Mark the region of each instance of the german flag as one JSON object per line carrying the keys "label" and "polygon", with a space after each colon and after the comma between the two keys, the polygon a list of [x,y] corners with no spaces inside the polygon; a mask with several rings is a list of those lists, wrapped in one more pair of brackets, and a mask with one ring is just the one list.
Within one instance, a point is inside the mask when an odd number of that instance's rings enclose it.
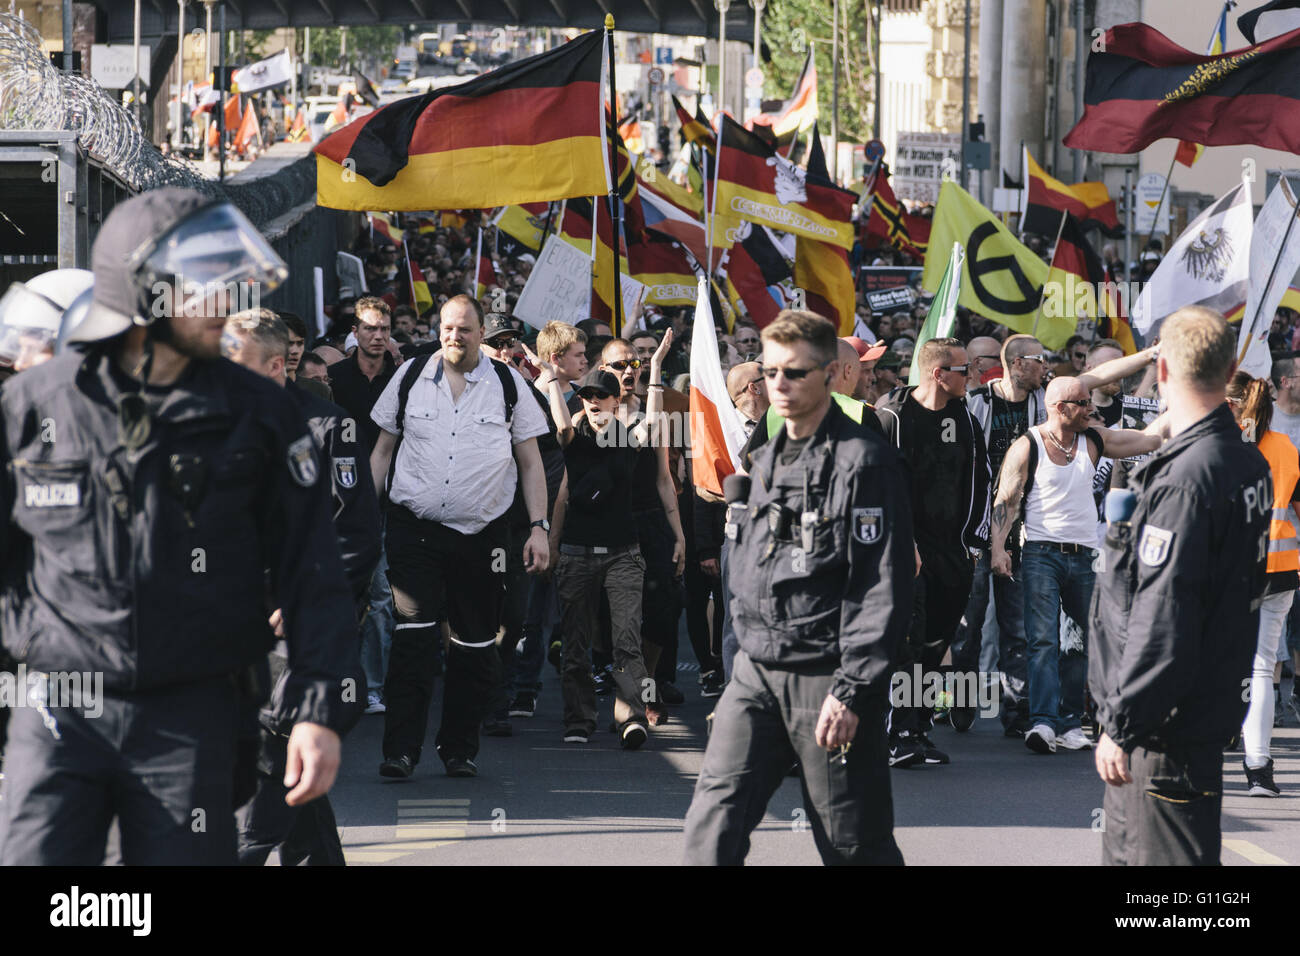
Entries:
{"label": "german flag", "polygon": [[[566,241],[590,255],[593,235],[593,213],[596,218],[596,250],[593,262],[591,317],[613,323],[613,276],[612,227],[606,197],[600,197],[593,212],[592,199],[580,198],[568,199],[560,226],[560,234]],[[622,273],[628,274],[628,263],[625,250],[620,242],[620,266]]]}
{"label": "german flag", "polygon": [[805,64],[796,82],[792,96],[777,110],[771,113],[761,113],[750,120],[749,128],[762,135],[758,128],[766,126],[773,141],[783,155],[787,153],[797,134],[812,128],[818,118],[818,99],[817,74],[812,46],[810,46]]}
{"label": "german flag", "polygon": [[630,241],[640,241],[645,229],[644,217],[638,192],[636,170],[630,152],[614,122],[612,115],[606,110],[606,135],[614,147],[614,161],[616,189],[619,199],[622,204],[621,213],[626,235]]}
{"label": "german flag", "polygon": [[404,238],[404,231],[396,226],[390,216],[384,213],[372,212],[369,217],[372,234],[379,234],[394,244],[401,243]]}
{"label": "german flag", "polygon": [[408,247],[403,242],[403,255],[406,266],[410,304],[416,308],[418,314],[422,315],[433,306],[433,298],[425,276]]}
{"label": "german flag", "polygon": [[919,259],[924,259],[928,246],[930,222],[908,213],[896,196],[889,182],[885,171],[881,170],[875,181],[872,202],[865,229],[866,235],[882,239],[891,246]]}
{"label": "german flag", "polygon": [[644,303],[663,306],[694,305],[697,297],[697,274],[684,248],[680,244],[669,242],[643,242],[629,245],[627,258],[632,277],[646,286]]}
{"label": "german flag", "polygon": [[1254,46],[1212,56],[1189,52],[1146,24],[1134,23],[1111,28],[1104,36],[1104,53],[1091,53],[1087,65],[1084,115],[1062,142],[1070,148],[1119,153],[1136,153],[1160,138],[1171,137],[1209,146],[1246,144],[1300,154],[1300,31],[1292,31]]}
{"label": "german flag", "polygon": [[746,223],[740,230],[746,234],[730,248],[726,263],[726,277],[736,297],[748,315],[761,329],[775,319],[780,307],[769,291],[770,287],[791,276],[790,265],[764,228]]}
{"label": "german flag", "polygon": [[1117,339],[1126,354],[1133,354],[1136,349],[1131,329],[1123,314],[1123,305],[1116,286],[1107,284],[1104,264],[1084,235],[1084,227],[1075,216],[1065,212],[1064,224],[1057,220],[1060,233],[1054,252],[1047,283],[1044,289],[1042,309],[1048,317],[1067,316],[1076,322],[1081,318],[1091,318],[1096,322],[1099,337]]}
{"label": "german flag", "polygon": [[693,117],[674,95],[672,101],[682,130],[682,134],[688,144],[701,146],[711,154],[716,153],[716,139],[715,134],[697,106],[696,112]]}
{"label": "german flag", "polygon": [[580,196],[600,195],[609,192],[603,157],[601,68],[605,49],[604,31],[593,31],[545,53],[509,64],[464,83],[391,103],[355,121],[317,145],[318,205],[342,209],[479,209]]}
{"label": "german flag", "polygon": [[[831,320],[837,326],[839,335],[846,336],[854,333],[856,292],[847,250],[839,245],[821,241],[804,235],[797,235],[794,277],[797,286],[805,290],[807,308]],[[812,145],[808,163],[808,178],[829,180],[823,151],[814,125],[811,141]]]}
{"label": "german flag", "polygon": [[1028,150],[1023,148],[1023,163],[1025,188],[1021,232],[1050,236],[1055,234],[1061,222],[1061,214],[1065,212],[1076,218],[1084,230],[1099,228],[1108,236],[1121,237],[1124,231],[1118,219],[1115,201],[1111,198],[1104,182],[1084,182],[1068,186],[1048,175],[1036,162]]}
{"label": "german flag", "polygon": [[477,240],[476,263],[475,298],[481,301],[492,286],[499,286],[499,281],[491,258],[483,248],[482,237],[482,229],[479,229]]}
{"label": "german flag", "polygon": [[726,216],[734,216],[782,231],[851,249],[855,237],[851,220],[856,194],[839,188],[828,177],[815,172],[811,158],[807,171],[777,155],[774,148],[724,114],[718,160],[716,211]]}
{"label": "german flag", "polygon": [[310,139],[310,133],[305,112],[305,108],[300,108],[297,113],[286,135],[285,142],[302,142]]}
{"label": "german flag", "polygon": [[640,154],[644,152],[644,140],[640,120],[635,118],[624,121],[619,127],[619,134],[630,152]]}

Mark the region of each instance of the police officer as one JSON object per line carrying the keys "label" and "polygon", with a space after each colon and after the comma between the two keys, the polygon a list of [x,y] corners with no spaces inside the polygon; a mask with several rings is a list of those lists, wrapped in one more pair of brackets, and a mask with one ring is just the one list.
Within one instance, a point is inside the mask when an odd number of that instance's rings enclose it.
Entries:
{"label": "police officer", "polygon": [[[378,562],[381,545],[378,502],[356,425],[345,410],[300,387],[287,377],[292,330],[274,311],[258,308],[236,314],[227,320],[221,348],[227,358],[284,386],[299,405],[330,479],[333,521],[359,622],[371,576]],[[237,812],[240,864],[261,866],[278,845],[281,865],[293,865],[305,859],[315,865],[341,865],[345,863],[333,812],[325,794],[302,807],[291,807],[283,800],[289,790],[283,784],[287,742],[294,722],[281,693],[288,682],[287,649],[281,640],[269,657],[272,696],[260,714],[260,743],[255,793]]]}
{"label": "police officer", "polygon": [[830,397],[837,352],[834,326],[814,313],[785,310],[763,332],[763,372],[772,406],[786,421],[784,428],[754,454],[747,495],[742,477],[729,479],[727,596],[740,646],[731,680],[717,706],[712,731],[686,823],[687,863],[740,864],[748,852],[750,835],[792,763],[798,759],[808,817],[818,849],[826,863],[902,863],[895,841],[884,723],[891,662],[905,634],[911,609],[914,565],[910,504],[902,464],[878,431],[849,418]]}
{"label": "police officer", "polygon": [[1095,754],[1096,767],[1105,784],[1103,862],[1120,865],[1219,864],[1223,748],[1240,728],[1248,706],[1241,689],[1251,674],[1260,606],[1266,587],[1266,563],[1273,492],[1269,466],[1254,444],[1244,440],[1225,401],[1225,387],[1234,366],[1236,337],[1218,313],[1199,306],[1177,310],[1162,324],[1157,373],[1162,400],[1168,405],[1170,440],[1129,477],[1127,490],[1111,491],[1107,501],[1108,532],[1091,610],[1093,644],[1088,677],[1102,733]]}
{"label": "police officer", "polygon": [[[271,647],[270,611],[282,607],[292,677],[283,695],[296,720],[288,746],[289,803],[302,804],[328,791],[339,764],[339,734],[357,714],[352,606],[328,515],[328,492],[311,439],[292,399],[274,384],[219,357],[220,335],[232,293],[272,290],[287,274],[283,263],[237,209],[191,191],[166,188],[145,193],[115,206],[95,241],[93,305],[71,339],[86,343],[10,380],[0,396],[0,440],[9,463],[3,486],[3,642],[33,675],[26,704],[12,714],[0,823],[0,864],[90,865],[102,861],[109,824],[116,815],[126,864],[227,864],[235,862],[233,781],[236,721],[246,673]],[[93,710],[68,689],[73,673],[104,686]]]}

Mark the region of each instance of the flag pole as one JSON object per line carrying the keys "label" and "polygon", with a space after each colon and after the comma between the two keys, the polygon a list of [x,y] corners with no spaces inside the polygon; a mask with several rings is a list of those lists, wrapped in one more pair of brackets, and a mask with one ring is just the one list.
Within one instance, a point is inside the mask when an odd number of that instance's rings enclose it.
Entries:
{"label": "flag pole", "polygon": [[[1053,249],[1052,261],[1049,265],[1049,275],[1047,281],[1051,281],[1051,269],[1054,264],[1064,226],[1068,212],[1063,210],[1062,215]],[[1036,310],[1034,324],[1031,333],[1036,339],[1038,327],[1042,314],[1043,303],[1046,297],[1047,285],[1045,281],[1040,297],[1040,301]]]}
{"label": "flag pole", "polygon": [[[1291,207],[1288,217],[1287,226],[1271,267],[1268,280],[1256,305],[1256,310],[1249,327],[1251,333],[1241,351],[1237,360],[1238,366],[1242,363],[1252,343],[1264,301],[1274,281],[1281,258],[1285,250],[1298,214],[1300,214],[1300,199],[1296,205]],[[1284,177],[1281,182],[1286,182]]]}
{"label": "flag pole", "polygon": [[[1146,246],[1150,244],[1159,226],[1159,214],[1168,190],[1169,185],[1177,156],[1177,148],[1175,148],[1174,156],[1171,160],[1168,172],[1166,176],[1160,199],[1155,209],[1152,228],[1148,236]],[[1138,255],[1141,256],[1143,250],[1139,250]]]}
{"label": "flag pole", "polygon": [[[611,137],[609,144],[610,180],[610,191],[608,199],[611,217],[612,231],[613,291],[612,316],[613,320],[612,331],[616,337],[621,335],[623,322],[619,252],[621,229],[621,218],[618,207],[617,182],[618,175],[616,147]],[[607,13],[604,21],[608,54],[609,93],[611,115],[617,110],[613,37],[615,22],[612,14]]]}

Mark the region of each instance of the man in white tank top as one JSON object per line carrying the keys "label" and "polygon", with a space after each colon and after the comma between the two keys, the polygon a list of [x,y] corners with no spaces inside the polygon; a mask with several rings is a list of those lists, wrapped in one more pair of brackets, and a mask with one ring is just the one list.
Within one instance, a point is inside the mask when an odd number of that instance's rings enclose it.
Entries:
{"label": "man in white tank top", "polygon": [[1091,484],[1099,457],[1121,458],[1157,449],[1161,442],[1159,420],[1145,431],[1089,428],[1090,397],[1086,384],[1073,377],[1053,379],[1045,394],[1047,421],[1016,440],[1008,450],[1000,473],[999,488],[992,511],[992,572],[1008,577],[1014,574],[1006,538],[1023,506],[1024,534],[1021,563],[1016,575],[1023,585],[1025,626],[1029,652],[1028,675],[1031,731],[1025,737],[1026,745],[1036,753],[1054,753],[1058,745],[1074,751],[1092,746],[1081,728],[1087,672],[1086,654],[1060,655],[1060,615],[1063,610],[1078,622],[1087,622],[1094,581],[1096,510]]}

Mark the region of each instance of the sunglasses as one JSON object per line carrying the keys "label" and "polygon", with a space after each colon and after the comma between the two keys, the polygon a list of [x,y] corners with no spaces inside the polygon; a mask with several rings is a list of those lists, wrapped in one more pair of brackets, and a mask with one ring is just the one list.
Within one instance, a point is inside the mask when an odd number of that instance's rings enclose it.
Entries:
{"label": "sunglasses", "polygon": [[511,335],[505,336],[503,335],[493,339],[488,343],[493,347],[499,349],[511,348],[517,344],[519,340],[518,336]]}
{"label": "sunglasses", "polygon": [[1084,360],[1087,356],[1087,352],[1076,352],[1072,353],[1072,358]]}
{"label": "sunglasses", "polygon": [[1057,402],[1058,405],[1073,405],[1082,408],[1090,407],[1092,404],[1092,400],[1090,399],[1074,400],[1062,400]]}
{"label": "sunglasses", "polygon": [[1045,365],[1047,360],[1044,355],[1039,354],[1037,355],[1028,355],[1020,356],[1019,359],[1027,361],[1030,361]]}
{"label": "sunglasses", "polygon": [[641,359],[626,359],[608,363],[610,368],[619,371],[630,369],[639,369],[642,364]]}
{"label": "sunglasses", "polygon": [[825,368],[819,365],[804,369],[796,368],[786,368],[767,366],[761,368],[761,376],[769,381],[774,381],[778,374],[782,374],[787,381],[801,381],[813,372]]}
{"label": "sunglasses", "polygon": [[589,389],[579,392],[579,397],[584,400],[593,402],[603,400],[612,397],[609,393],[598,389]]}
{"label": "sunglasses", "polygon": [[954,372],[963,374],[967,374],[970,366],[968,365],[950,366],[940,366],[941,370],[950,372]]}

